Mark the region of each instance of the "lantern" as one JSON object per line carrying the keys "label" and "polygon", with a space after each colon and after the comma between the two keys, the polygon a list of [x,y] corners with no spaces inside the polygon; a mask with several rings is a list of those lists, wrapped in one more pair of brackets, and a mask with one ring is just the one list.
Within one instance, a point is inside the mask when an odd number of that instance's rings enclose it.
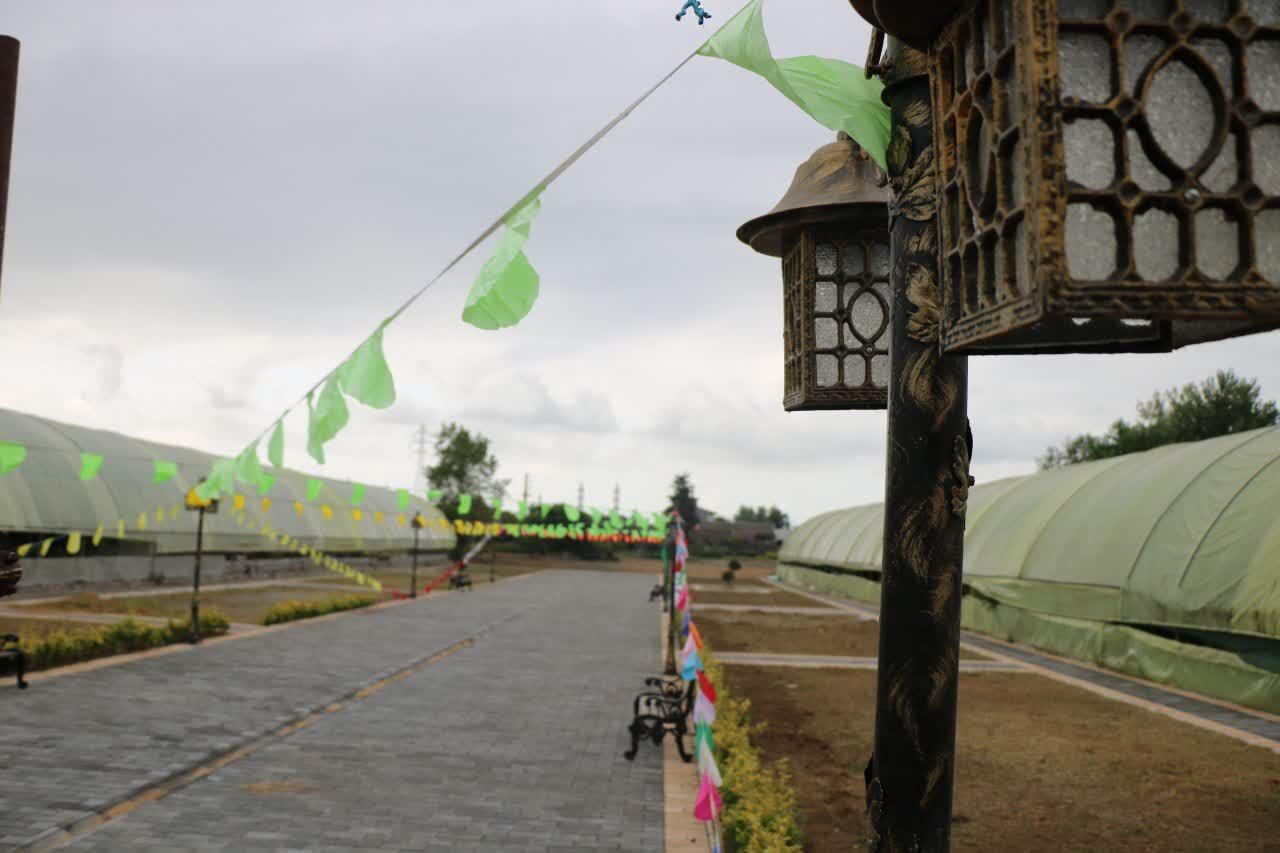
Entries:
{"label": "lantern", "polygon": [[736,236],[762,254],[783,258],[784,319],[784,408],[789,411],[821,409],[885,409],[888,400],[890,323],[889,252],[886,193],[882,173],[864,151],[843,132],[836,141],[819,149],[799,168],[789,189],[774,210],[741,226]]}
{"label": "lantern", "polygon": [[944,349],[974,352],[1158,351],[1280,327],[1280,3],[1267,0],[980,0],[968,12],[952,20],[931,45],[929,72],[934,108]]}
{"label": "lantern", "polygon": [[850,0],[851,4],[860,15],[878,29],[883,30],[898,40],[919,50],[927,50],[933,39],[965,4],[965,0]]}

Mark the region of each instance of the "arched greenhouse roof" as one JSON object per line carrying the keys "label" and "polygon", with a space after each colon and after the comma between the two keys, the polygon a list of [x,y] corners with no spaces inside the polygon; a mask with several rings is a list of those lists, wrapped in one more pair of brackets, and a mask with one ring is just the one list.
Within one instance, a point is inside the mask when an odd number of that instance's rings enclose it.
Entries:
{"label": "arched greenhouse roof", "polygon": [[[1280,427],[1271,427],[977,485],[970,491],[963,572],[968,587],[1001,603],[1058,616],[1141,625],[1198,628],[1280,638]],[[780,563],[880,573],[884,510],[878,504],[824,513],[804,523],[788,537],[779,555]]]}
{"label": "arched greenhouse roof", "polygon": [[[87,535],[103,524],[110,538],[120,520],[127,524],[126,539],[153,543],[157,553],[181,553],[194,551],[195,513],[173,510],[193,485],[206,474],[217,457],[197,450],[150,442],[107,431],[79,427],[0,408],[0,441],[21,443],[27,450],[26,459],[14,470],[0,476],[0,533],[46,535],[79,531]],[[354,483],[306,475],[289,469],[270,470],[277,479],[268,494],[271,506],[262,512],[262,497],[246,494],[247,516],[259,525],[242,527],[228,510],[206,517],[204,548],[216,552],[283,552],[287,548],[256,532],[264,521],[276,531],[324,552],[341,553],[404,550],[413,544],[412,517],[416,511],[430,521],[444,518],[436,508],[416,495],[401,513],[396,490],[367,486],[358,521],[351,509]],[[453,546],[453,530],[430,524],[420,532],[420,547],[429,550]],[[92,480],[80,481],[82,451],[105,457],[100,474]],[[153,483],[154,461],[175,462],[178,474],[166,483]],[[306,501],[308,479],[319,480],[322,490],[315,501]],[[146,529],[139,529],[138,518],[147,515]]]}

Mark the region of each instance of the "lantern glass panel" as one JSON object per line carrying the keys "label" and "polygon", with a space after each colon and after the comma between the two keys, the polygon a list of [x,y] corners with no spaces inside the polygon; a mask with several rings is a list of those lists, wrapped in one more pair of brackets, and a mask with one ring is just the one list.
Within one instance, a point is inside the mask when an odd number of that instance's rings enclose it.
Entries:
{"label": "lantern glass panel", "polygon": [[787,410],[818,409],[883,408],[887,405],[889,324],[888,231],[854,233],[834,227],[820,227],[803,230],[784,260],[785,313],[784,328],[799,334],[783,334],[787,350],[784,405]]}
{"label": "lantern glass panel", "polygon": [[961,15],[944,29],[931,56],[938,176],[944,348],[971,352],[1157,350],[1280,327],[1280,289],[1276,269],[1280,199],[1280,0],[977,0],[970,15]]}

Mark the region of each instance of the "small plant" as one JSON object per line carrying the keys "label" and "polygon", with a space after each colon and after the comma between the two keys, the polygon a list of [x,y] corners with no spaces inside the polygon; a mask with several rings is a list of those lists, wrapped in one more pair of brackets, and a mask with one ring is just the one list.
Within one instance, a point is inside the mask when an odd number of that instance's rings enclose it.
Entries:
{"label": "small plant", "polygon": [[732,569],[725,569],[721,576],[724,583],[728,585],[732,585],[736,576]]}
{"label": "small plant", "polygon": [[[53,668],[105,657],[169,645],[188,642],[191,633],[189,620],[171,621],[163,626],[147,625],[129,616],[111,625],[66,632],[56,632],[39,639],[21,642],[21,647],[26,654],[29,668],[34,671]],[[201,635],[211,637],[227,633],[231,624],[225,617],[215,611],[207,611],[200,616]]]}
{"label": "small plant", "polygon": [[269,609],[263,618],[263,625],[271,625],[315,617],[331,613],[367,607],[377,603],[379,598],[372,596],[339,596],[312,601],[289,601],[280,603]]}
{"label": "small plant", "polygon": [[738,571],[743,567],[740,561],[736,559],[730,559],[728,563],[728,569],[734,572]]}

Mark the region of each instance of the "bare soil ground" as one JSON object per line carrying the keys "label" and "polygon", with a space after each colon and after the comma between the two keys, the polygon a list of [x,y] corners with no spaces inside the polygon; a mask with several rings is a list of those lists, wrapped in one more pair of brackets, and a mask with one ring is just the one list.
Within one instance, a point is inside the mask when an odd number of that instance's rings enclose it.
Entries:
{"label": "bare soil ground", "polygon": [[[749,612],[697,611],[695,602],[695,617],[699,630],[712,651],[820,655],[875,657],[878,652],[879,623],[840,616],[816,616]],[[961,659],[983,659],[987,656],[961,649]]]}
{"label": "bare soil ground", "polygon": [[[266,586],[261,587],[202,592],[199,599],[202,611],[216,610],[234,623],[260,624],[267,611],[274,605],[287,601],[311,601],[359,593],[377,595],[365,587],[337,587],[332,591],[314,588],[283,586]],[[77,612],[106,613],[180,619],[189,616],[191,595],[189,589],[181,592],[123,597],[104,598],[92,593],[81,593],[64,599],[27,606],[34,612]]]}
{"label": "bare soil ground", "polygon": [[740,590],[746,588],[761,589],[761,585],[735,583],[734,588],[723,585],[713,590],[698,590],[691,592],[695,610],[698,604],[737,604],[757,606],[823,607],[824,604],[807,597],[786,591],[745,593]]}
{"label": "bare soil ground", "polygon": [[[961,676],[953,850],[962,851],[1055,851],[1059,853],[1092,853],[1096,851],[1280,851],[1280,756],[1032,674],[968,673]],[[808,851],[845,851],[861,845],[865,823],[862,771],[873,747],[875,675],[871,672],[730,666],[725,668],[732,693],[751,700],[754,720],[767,726],[756,740],[767,760],[787,759],[792,767]]]}

